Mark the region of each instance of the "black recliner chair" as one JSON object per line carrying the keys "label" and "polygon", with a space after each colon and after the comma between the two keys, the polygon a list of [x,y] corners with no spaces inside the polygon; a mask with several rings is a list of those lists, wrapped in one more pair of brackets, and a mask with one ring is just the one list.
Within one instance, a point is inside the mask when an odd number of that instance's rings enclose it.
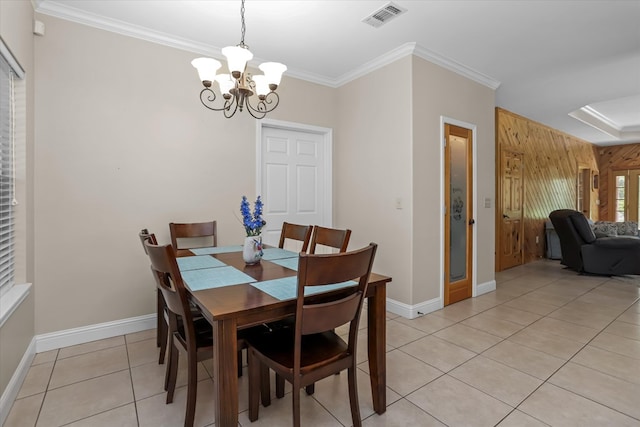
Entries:
{"label": "black recliner chair", "polygon": [[560,209],[552,212],[549,216],[559,237],[562,255],[562,264],[578,272],[602,275],[615,275],[640,274],[640,238],[633,236],[603,237],[597,238],[590,226],[585,216],[581,212],[569,209]]}

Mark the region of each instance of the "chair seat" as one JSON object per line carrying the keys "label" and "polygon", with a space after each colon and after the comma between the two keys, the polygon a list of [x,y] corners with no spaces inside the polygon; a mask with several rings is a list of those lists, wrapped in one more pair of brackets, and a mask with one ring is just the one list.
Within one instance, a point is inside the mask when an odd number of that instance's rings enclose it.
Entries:
{"label": "chair seat", "polygon": [[[301,374],[324,365],[333,363],[338,360],[349,356],[347,343],[340,337],[332,331],[328,331],[302,337],[301,368]],[[249,345],[265,357],[285,368],[292,370],[294,365],[294,328],[281,328],[269,333],[253,335],[247,339]]]}

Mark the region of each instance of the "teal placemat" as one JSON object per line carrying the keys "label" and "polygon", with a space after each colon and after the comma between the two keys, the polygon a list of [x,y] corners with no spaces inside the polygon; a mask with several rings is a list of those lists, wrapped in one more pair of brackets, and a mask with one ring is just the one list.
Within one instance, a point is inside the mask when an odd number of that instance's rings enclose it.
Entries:
{"label": "teal placemat", "polygon": [[224,266],[224,267],[190,270],[182,273],[183,279],[188,287],[193,291],[222,287],[246,283],[255,282],[253,278],[231,266]]}
{"label": "teal placemat", "polygon": [[209,268],[220,267],[227,265],[219,260],[208,255],[202,255],[204,256],[183,257],[177,258],[177,262],[180,270],[182,272],[190,270]]}
{"label": "teal placemat", "polygon": [[300,255],[298,253],[279,248],[267,248],[262,251],[264,252],[263,259],[270,261],[278,259],[292,258],[296,258]]}
{"label": "teal placemat", "polygon": [[[284,278],[254,283],[250,284],[255,287],[277,299],[282,300],[294,299],[297,295],[297,277],[294,276]],[[307,296],[329,291],[346,287],[358,285],[353,280],[341,283],[311,287],[305,288],[305,296]]]}
{"label": "teal placemat", "polygon": [[239,245],[235,246],[210,247],[198,248],[190,249],[190,251],[196,255],[206,255],[226,253],[235,252],[239,252],[243,250],[243,246]]}
{"label": "teal placemat", "polygon": [[282,266],[289,269],[296,271],[298,270],[298,263],[299,259],[298,256],[292,258],[288,258],[278,259],[270,261],[271,262]]}

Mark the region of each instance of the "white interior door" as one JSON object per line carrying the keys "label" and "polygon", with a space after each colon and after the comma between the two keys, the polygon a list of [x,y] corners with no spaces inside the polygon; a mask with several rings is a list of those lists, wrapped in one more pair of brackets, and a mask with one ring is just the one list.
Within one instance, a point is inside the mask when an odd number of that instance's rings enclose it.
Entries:
{"label": "white interior door", "polygon": [[[331,226],[331,185],[330,140],[327,133],[271,126],[262,126],[260,146],[260,178],[259,189],[264,201],[264,218],[267,223],[263,230],[263,242],[276,246],[279,241],[283,221],[292,223]],[[289,246],[288,249],[299,251],[299,247]]]}

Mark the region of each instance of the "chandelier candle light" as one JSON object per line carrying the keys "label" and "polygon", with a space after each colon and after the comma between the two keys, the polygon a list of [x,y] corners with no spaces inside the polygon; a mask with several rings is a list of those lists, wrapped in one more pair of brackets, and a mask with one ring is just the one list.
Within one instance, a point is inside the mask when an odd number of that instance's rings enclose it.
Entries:
{"label": "chandelier candle light", "polygon": [[[217,70],[221,67],[221,63],[215,59],[202,57],[194,59],[191,63],[197,70],[204,87],[200,94],[201,101],[204,106],[215,111],[223,111],[225,118],[231,118],[238,110],[242,112],[245,106],[247,111],[256,119],[262,119],[279,105],[279,96],[275,91],[280,83],[282,75],[287,68],[284,64],[273,62],[267,62],[260,64],[259,69],[265,74],[252,76],[246,72],[247,63],[254,57],[249,50],[248,46],[244,44],[245,29],[244,6],[245,0],[242,0],[241,11],[241,42],[236,46],[229,46],[222,49],[222,54],[226,57],[230,74],[216,74]],[[224,104],[220,107],[213,106],[218,96],[211,87],[215,80],[224,100]],[[251,97],[257,93],[257,104],[252,104]]]}

